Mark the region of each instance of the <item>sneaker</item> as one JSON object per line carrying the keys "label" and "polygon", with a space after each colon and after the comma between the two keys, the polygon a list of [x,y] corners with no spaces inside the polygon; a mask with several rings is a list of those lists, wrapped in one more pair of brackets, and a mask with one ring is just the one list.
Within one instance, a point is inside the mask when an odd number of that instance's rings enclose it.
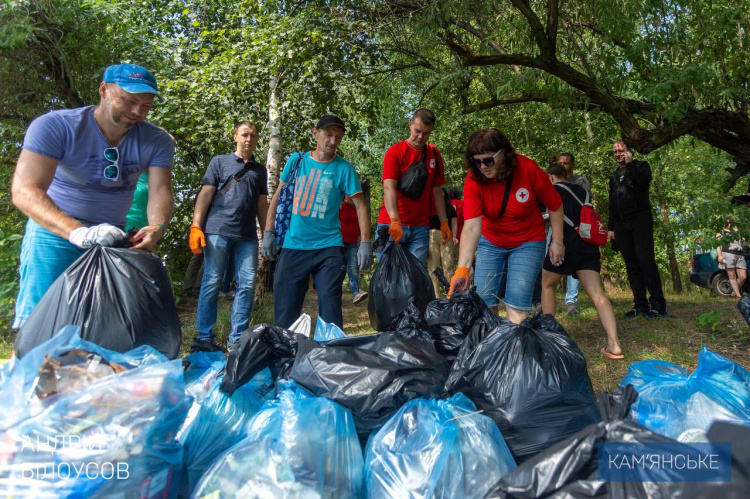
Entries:
{"label": "sneaker", "polygon": [[624,314],[625,319],[626,318],[634,318],[638,316],[643,315],[645,316],[648,312],[649,311],[645,311],[635,308],[634,308]]}
{"label": "sneaker", "polygon": [[359,291],[353,298],[353,304],[356,304],[366,299],[369,295],[367,292],[363,291]]}
{"label": "sneaker", "polygon": [[234,298],[235,294],[235,292],[233,289],[232,291],[226,292],[220,292],[219,295],[220,298]]}
{"label": "sneaker", "polygon": [[573,303],[567,303],[566,305],[567,311],[567,315],[570,316],[577,315],[580,313],[577,307],[577,304]]}
{"label": "sneaker", "polygon": [[211,340],[207,340],[195,339],[192,343],[190,349],[190,353],[203,352],[213,352],[217,351],[226,352],[225,349],[217,345]]}
{"label": "sneaker", "polygon": [[648,319],[657,318],[665,318],[669,317],[669,314],[664,310],[662,311],[654,309],[651,309],[650,311],[645,314],[644,313],[644,317]]}

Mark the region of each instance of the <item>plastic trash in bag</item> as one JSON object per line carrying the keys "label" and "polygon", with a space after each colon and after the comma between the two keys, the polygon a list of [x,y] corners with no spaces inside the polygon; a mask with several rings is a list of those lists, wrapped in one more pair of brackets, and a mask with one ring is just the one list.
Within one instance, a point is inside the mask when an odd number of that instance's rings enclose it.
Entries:
{"label": "plastic trash in bag", "polygon": [[466,340],[451,370],[445,388],[451,393],[462,392],[496,422],[517,462],[522,462],[553,444],[600,420],[584,356],[575,343],[551,314],[526,318],[519,326],[507,320],[487,334],[475,328]]}
{"label": "plastic trash in bag", "polygon": [[306,336],[275,326],[267,324],[259,324],[247,330],[241,335],[239,348],[231,351],[227,358],[226,374],[221,385],[221,390],[230,395],[238,387],[250,380],[263,369],[267,367],[271,370],[273,379],[286,377],[296,356],[298,344],[306,342],[318,347],[318,344]]}
{"label": "plastic trash in bag", "polygon": [[161,260],[149,251],[94,246],[73,263],[50,287],[19,331],[15,343],[15,355],[22,358],[33,348],[48,340],[65,325],[76,325],[80,327],[79,336],[106,349],[118,352],[125,352],[142,345],[150,345],[170,359],[176,358],[179,352],[181,339],[181,327],[168,275]]}
{"label": "plastic trash in bag", "polygon": [[429,303],[435,299],[432,283],[423,263],[397,243],[390,243],[384,250],[371,279],[368,309],[371,325],[377,331],[393,330],[393,322],[401,312],[407,308],[410,299],[413,299],[416,306],[423,313]]}
{"label": "plastic trash in bag", "polygon": [[348,337],[336,324],[326,322],[319,316],[318,316],[315,329],[314,340],[319,342],[323,342]]}
{"label": "plastic trash in bag", "polygon": [[398,315],[394,321],[395,326],[394,331],[401,336],[406,338],[415,339],[429,345],[434,348],[435,343],[430,334],[424,316],[414,303],[413,299],[410,299],[407,308]]}
{"label": "plastic trash in bag", "polygon": [[298,333],[309,338],[311,329],[311,319],[309,315],[303,312],[300,316],[289,328],[290,331]]}
{"label": "plastic trash in bag", "polygon": [[266,401],[273,399],[273,390],[274,382],[268,369],[262,370],[248,382],[239,387],[229,396],[219,390],[221,381],[220,372],[215,370],[215,365],[202,380],[204,386],[209,383],[209,388],[202,401],[193,420],[180,437],[184,447],[184,459],[185,467],[181,489],[181,495],[189,495],[210,465],[227,449],[244,438],[246,434],[246,425]]}
{"label": "plastic trash in bag", "polygon": [[175,497],[182,460],[182,448],[175,438],[176,429],[182,424],[191,402],[185,393],[181,361],[175,360],[131,369],[94,380],[74,393],[64,394],[60,393],[44,399],[45,406],[43,411],[20,421],[0,433],[3,450],[0,462],[0,495],[14,497],[125,497],[137,490],[145,497]]}
{"label": "plastic trash in bag", "polygon": [[474,288],[470,290],[454,293],[449,300],[435,300],[428,305],[424,315],[429,331],[435,342],[436,349],[451,361],[455,359],[466,337],[471,331],[473,327],[482,325],[488,329],[492,329],[500,324],[500,319],[491,312]]}
{"label": "plastic trash in bag", "polygon": [[[329,344],[324,347],[312,343],[298,347],[297,357],[289,374],[290,378],[315,395],[330,398],[352,412],[357,429],[365,437],[374,429],[379,427],[406,402],[418,397],[437,398],[443,393],[443,386],[449,370],[448,362],[429,345],[413,339],[404,338],[395,332],[381,333],[373,343],[368,343],[366,348]],[[344,342],[350,339],[334,341]]]}
{"label": "plastic trash in bag", "polygon": [[[0,430],[7,428],[19,421],[41,412],[56,398],[67,393],[76,392],[82,387],[98,379],[119,373],[124,369],[129,370],[162,363],[167,361],[166,357],[149,346],[144,345],[125,353],[109,351],[93,343],[81,339],[78,335],[78,326],[65,326],[54,337],[33,349],[22,359],[14,358],[2,367],[5,375],[0,383]],[[45,375],[40,379],[40,371],[43,367]]]}
{"label": "plastic trash in bag", "polygon": [[650,360],[633,363],[621,382],[623,386],[632,384],[639,396],[631,409],[631,417],[650,430],[668,437],[678,439],[683,433],[698,430],[706,431],[714,421],[725,421],[750,427],[750,373],[734,362],[709,350],[705,346],[699,351],[698,366],[692,374],[677,365],[659,360]]}
{"label": "plastic trash in bag", "polygon": [[186,371],[184,372],[186,384],[202,376],[205,371],[211,367],[214,363],[219,362],[223,363],[222,359],[225,354],[220,351],[213,352],[198,352],[192,353],[186,356],[183,363]]}
{"label": "plastic trash in bag", "polygon": [[218,497],[242,497],[355,498],[363,496],[363,457],[350,412],[328,399],[310,396],[292,382],[279,381],[279,397],[267,403],[248,425],[246,438],[228,450],[203,477],[193,497],[201,498]]}
{"label": "plastic trash in bag", "polygon": [[449,399],[417,399],[407,402],[369,441],[365,457],[365,485],[368,498],[431,497],[466,499],[483,498],[493,484],[517,466],[496,425],[490,418],[477,413],[474,404],[462,394],[457,394]]}

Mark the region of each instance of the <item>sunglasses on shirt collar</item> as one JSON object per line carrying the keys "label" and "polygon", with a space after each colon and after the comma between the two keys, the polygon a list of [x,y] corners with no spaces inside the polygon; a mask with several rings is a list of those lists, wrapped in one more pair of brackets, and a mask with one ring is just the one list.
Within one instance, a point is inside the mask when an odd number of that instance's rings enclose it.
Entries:
{"label": "sunglasses on shirt collar", "polygon": [[103,170],[103,176],[107,179],[113,181],[119,180],[120,173],[119,164],[119,152],[117,147],[109,147],[104,150],[104,156],[106,160],[110,162]]}

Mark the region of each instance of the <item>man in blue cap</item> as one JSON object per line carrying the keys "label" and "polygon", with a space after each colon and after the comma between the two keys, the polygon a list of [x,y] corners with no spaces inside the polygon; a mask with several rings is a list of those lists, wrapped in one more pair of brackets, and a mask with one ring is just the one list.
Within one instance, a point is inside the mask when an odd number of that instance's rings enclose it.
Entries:
{"label": "man in blue cap", "polygon": [[56,278],[88,248],[95,245],[111,246],[126,239],[123,229],[139,175],[148,170],[148,224],[130,238],[133,248],[154,251],[173,213],[174,205],[171,183],[171,171],[175,148],[173,138],[163,129],[144,121],[159,94],[157,83],[152,73],[143,67],[131,64],[119,64],[108,67],[99,86],[100,105],[67,110],[52,111],[35,119],[28,128],[14,174],[11,190],[14,205],[29,217],[22,245],[20,267],[20,286],[13,328],[19,328]]}

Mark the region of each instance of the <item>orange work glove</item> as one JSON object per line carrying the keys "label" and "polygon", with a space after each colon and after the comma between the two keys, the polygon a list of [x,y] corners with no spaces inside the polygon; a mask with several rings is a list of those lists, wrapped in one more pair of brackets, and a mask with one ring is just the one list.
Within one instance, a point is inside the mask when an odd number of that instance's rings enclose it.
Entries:
{"label": "orange work glove", "polygon": [[399,243],[403,235],[403,230],[402,225],[400,219],[395,218],[391,220],[389,231],[389,236],[397,243]]}
{"label": "orange work glove", "polygon": [[450,290],[448,295],[449,299],[453,293],[458,291],[462,291],[468,288],[470,273],[470,269],[466,267],[458,267],[456,271],[451,279],[450,286]]}
{"label": "orange work glove", "polygon": [[452,238],[452,233],[449,227],[448,222],[449,221],[441,221],[441,225],[440,228],[444,244],[447,244]]}
{"label": "orange work glove", "polygon": [[191,225],[191,228],[189,238],[189,245],[192,252],[196,254],[202,254],[202,248],[206,246],[205,236],[201,228],[195,225]]}

